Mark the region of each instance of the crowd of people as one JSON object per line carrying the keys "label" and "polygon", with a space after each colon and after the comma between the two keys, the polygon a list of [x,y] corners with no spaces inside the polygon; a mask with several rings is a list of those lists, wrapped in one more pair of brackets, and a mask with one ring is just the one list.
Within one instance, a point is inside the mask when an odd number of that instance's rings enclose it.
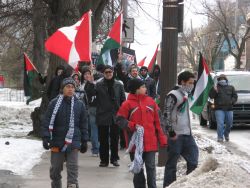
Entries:
{"label": "crowd of people", "polygon": [[[50,101],[47,111],[43,120],[43,147],[48,150],[51,149],[51,162],[50,175],[52,188],[62,188],[61,173],[64,161],[66,161],[67,173],[67,188],[78,188],[78,151],[85,153],[88,148],[87,142],[91,140],[91,152],[93,157],[100,157],[99,167],[107,167],[111,164],[115,167],[119,167],[119,149],[129,148],[131,162],[130,171],[134,173],[133,183],[135,188],[145,188],[147,183],[148,188],[156,188],[156,171],[155,156],[159,146],[163,148],[168,148],[168,158],[165,167],[163,187],[166,187],[176,180],[176,168],[179,157],[183,156],[187,163],[187,174],[191,173],[198,165],[198,148],[192,134],[188,102],[191,97],[194,86],[195,78],[194,74],[188,71],[184,71],[178,75],[178,87],[174,87],[166,96],[164,100],[164,111],[161,113],[157,103],[159,100],[160,84],[159,80],[160,72],[160,68],[157,64],[154,69],[150,74],[147,67],[143,66],[139,69],[136,64],[132,64],[127,71],[123,70],[121,63],[117,63],[115,67],[101,64],[94,68],[88,65],[81,67],[79,72],[74,72],[69,75],[63,66],[58,67],[54,77],[51,81],[48,88],[47,94]],[[145,179],[143,165],[145,164],[147,177]],[[227,133],[225,133],[226,139],[228,138]],[[211,95],[216,96],[212,92]]]}

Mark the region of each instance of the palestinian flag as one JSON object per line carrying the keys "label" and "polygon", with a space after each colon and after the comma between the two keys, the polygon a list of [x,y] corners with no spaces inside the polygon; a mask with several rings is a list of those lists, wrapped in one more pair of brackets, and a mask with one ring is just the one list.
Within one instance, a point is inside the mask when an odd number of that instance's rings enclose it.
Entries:
{"label": "palestinian flag", "polygon": [[122,13],[121,13],[116,20],[108,35],[108,37],[104,44],[103,48],[101,49],[101,53],[97,62],[97,64],[101,64],[110,65],[112,66],[112,61],[111,57],[110,52],[112,49],[116,49],[120,48],[122,40],[121,41],[122,35],[122,29],[123,17]]}
{"label": "palestinian flag", "polygon": [[156,61],[158,50],[159,44],[158,44],[154,54],[148,66],[148,71],[151,72],[153,71],[153,68],[156,63]]}
{"label": "palestinian flag", "polygon": [[82,17],[78,22],[71,26],[68,26],[60,28],[51,36],[49,37],[45,43],[46,50],[60,57],[66,61],[69,65],[75,69],[77,66],[79,61],[91,62],[91,49],[92,37],[91,18],[91,14],[92,14],[91,10],[90,10],[82,16]]}
{"label": "palestinian flag", "polygon": [[145,62],[147,56],[145,56],[137,65],[141,67],[144,66]]}
{"label": "palestinian flag", "polygon": [[24,52],[24,82],[23,84],[24,88],[24,92],[25,96],[30,96],[31,98],[32,94],[31,89],[33,79],[34,79],[37,73],[37,70],[32,63],[26,54]]}
{"label": "palestinian flag", "polygon": [[213,86],[213,80],[210,74],[208,67],[204,58],[203,59],[201,52],[200,54],[199,67],[198,72],[198,76],[197,80],[193,97],[193,101],[191,102],[190,109],[193,113],[195,113],[199,115],[203,110],[204,106],[207,102],[208,98],[208,95],[210,90]]}

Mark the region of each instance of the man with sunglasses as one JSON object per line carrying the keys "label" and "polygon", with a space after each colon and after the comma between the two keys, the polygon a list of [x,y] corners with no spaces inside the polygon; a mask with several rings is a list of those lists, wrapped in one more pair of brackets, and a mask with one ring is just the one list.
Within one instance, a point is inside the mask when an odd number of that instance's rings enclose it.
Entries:
{"label": "man with sunglasses", "polygon": [[[118,126],[114,124],[116,114],[123,101],[125,101],[125,93],[124,88],[122,83],[114,79],[113,71],[113,67],[106,65],[104,69],[104,78],[98,81],[96,85],[96,102],[97,106],[96,115],[96,123],[98,127],[99,138],[100,146],[99,150],[100,160],[100,167],[107,167],[109,164],[109,159],[110,157],[110,163],[114,166],[119,166],[118,159],[119,161],[118,151],[119,131]],[[109,147],[111,150],[111,156],[109,157]]]}

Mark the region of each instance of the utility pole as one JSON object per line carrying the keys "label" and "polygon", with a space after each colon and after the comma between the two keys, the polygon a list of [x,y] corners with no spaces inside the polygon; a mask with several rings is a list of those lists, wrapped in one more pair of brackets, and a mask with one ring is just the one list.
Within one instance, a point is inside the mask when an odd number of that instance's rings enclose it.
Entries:
{"label": "utility pole", "polygon": [[[163,15],[162,28],[161,59],[161,65],[160,86],[161,88],[160,95],[161,102],[160,105],[162,112],[163,110],[166,94],[176,85],[177,71],[177,58],[178,36],[178,32],[182,32],[183,22],[183,0],[163,0]],[[160,149],[158,159],[158,166],[164,166],[166,162],[167,158],[167,149]]]}
{"label": "utility pole", "polygon": [[[126,19],[128,16],[128,0],[121,0],[121,2],[123,13],[123,19]],[[123,41],[122,46],[127,47],[128,45],[125,41],[124,43]]]}
{"label": "utility pole", "polygon": [[123,17],[126,18],[127,18],[128,14],[128,0],[121,0],[121,2],[123,13]]}

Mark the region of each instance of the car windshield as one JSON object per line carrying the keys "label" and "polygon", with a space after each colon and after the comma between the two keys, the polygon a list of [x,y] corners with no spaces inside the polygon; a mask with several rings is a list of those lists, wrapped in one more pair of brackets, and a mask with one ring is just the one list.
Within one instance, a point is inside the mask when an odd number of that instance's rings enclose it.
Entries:
{"label": "car windshield", "polygon": [[249,92],[250,92],[250,83],[249,85],[250,79],[250,75],[244,75],[241,74],[237,75],[227,75],[228,80],[230,85],[234,86],[236,90],[236,91]]}

